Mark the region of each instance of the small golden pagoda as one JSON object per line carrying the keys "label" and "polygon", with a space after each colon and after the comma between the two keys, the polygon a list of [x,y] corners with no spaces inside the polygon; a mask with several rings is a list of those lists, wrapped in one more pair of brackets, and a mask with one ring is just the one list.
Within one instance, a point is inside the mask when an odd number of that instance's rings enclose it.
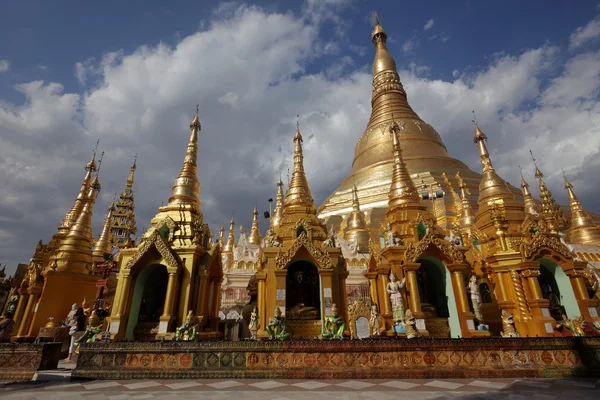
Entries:
{"label": "small golden pagoda", "polygon": [[137,247],[121,249],[120,253],[118,282],[110,319],[110,331],[115,339],[145,340],[173,336],[176,326],[186,320],[189,312],[198,319],[200,330],[199,337],[204,338],[216,337],[222,274],[220,245],[210,242],[211,234],[209,228],[203,221],[203,215],[200,209],[200,186],[196,170],[198,137],[201,127],[197,112],[190,125],[191,133],[181,171],[176,179],[167,205],[160,207],[157,215],[152,219],[150,228],[143,234],[141,242]]}
{"label": "small golden pagoda", "polygon": [[271,236],[263,250],[259,271],[255,275],[258,287],[258,313],[260,324],[258,337],[266,337],[265,325],[274,314],[277,307],[285,317],[288,328],[293,338],[316,338],[320,336],[323,318],[330,315],[332,304],[336,304],[346,321],[347,304],[345,280],[348,274],[340,251],[328,237],[326,228],[316,215],[316,209],[304,170],[302,146],[303,139],[298,125],[294,137],[294,165],[292,177],[285,197],[280,220],[277,225],[272,227]]}
{"label": "small golden pagoda", "polygon": [[14,317],[15,321],[14,335],[20,338],[36,337],[40,329],[52,318],[57,321],[62,320],[75,302],[79,305],[84,298],[95,298],[97,277],[92,274],[92,211],[100,185],[98,175],[92,176],[97,170],[95,157],[96,151],[85,168],[86,173],[78,195],[73,205],[62,221],[57,232],[46,245],[40,240],[30,261],[25,278],[22,281],[18,291],[19,297]]}
{"label": "small golden pagoda", "polygon": [[136,156],[130,170],[125,189],[119,196],[119,200],[114,203],[114,207],[110,220],[111,242],[114,246],[121,248],[128,248],[133,247],[135,243],[133,237],[137,232],[134,210],[134,197],[133,190],[134,176],[137,166],[137,156]]}

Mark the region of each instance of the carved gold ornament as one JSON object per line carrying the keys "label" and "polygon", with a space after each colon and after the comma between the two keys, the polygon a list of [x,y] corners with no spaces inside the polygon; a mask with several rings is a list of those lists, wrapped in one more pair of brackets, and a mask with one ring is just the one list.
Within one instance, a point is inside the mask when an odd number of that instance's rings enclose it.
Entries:
{"label": "carved gold ornament", "polygon": [[351,339],[355,339],[358,338],[356,332],[356,320],[361,317],[365,318],[368,320],[370,319],[371,311],[371,307],[365,299],[357,299],[352,304],[348,306],[348,316],[350,328]]}
{"label": "carved gold ornament", "polygon": [[152,245],[155,247],[169,268],[178,269],[181,264],[173,254],[169,248],[166,242],[156,229],[148,238],[144,240],[135,253],[127,262],[125,266],[125,270],[130,270],[141,258],[145,254],[148,252]]}
{"label": "carved gold ornament", "polygon": [[432,234],[431,228],[428,233],[415,245],[412,242],[408,243],[404,256],[406,261],[413,263],[417,261],[431,244],[436,247],[447,257],[454,263],[463,263],[465,259],[463,252],[458,249],[451,243]]}
{"label": "carved gold ornament", "polygon": [[286,252],[280,251],[276,258],[276,263],[277,269],[285,269],[286,267],[302,246],[304,246],[317,263],[320,269],[331,269],[334,267],[331,262],[329,254],[326,251],[309,240],[305,232],[302,232],[293,242],[289,249]]}

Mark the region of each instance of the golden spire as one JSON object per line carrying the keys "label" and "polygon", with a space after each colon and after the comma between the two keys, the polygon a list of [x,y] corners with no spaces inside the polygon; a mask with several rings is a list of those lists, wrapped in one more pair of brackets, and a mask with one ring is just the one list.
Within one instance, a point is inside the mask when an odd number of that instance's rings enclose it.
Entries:
{"label": "golden spire", "polygon": [[522,172],[521,165],[519,167],[521,174],[521,186],[524,198],[525,213],[532,215],[539,215],[537,204],[534,199],[529,189],[529,185],[525,180]]}
{"label": "golden spire", "polygon": [[275,210],[274,214],[271,219],[271,227],[277,227],[281,224],[281,220],[283,216],[284,200],[283,186],[283,182],[280,175],[277,185],[278,186],[276,198],[276,203]]}
{"label": "golden spire", "polygon": [[86,174],[83,181],[78,195],[71,209],[65,216],[59,227],[58,232],[60,236],[65,236],[81,212],[86,201],[88,192],[91,184],[93,174],[97,169],[95,159],[99,141],[98,141],[94,150],[92,158],[85,166]]}
{"label": "golden spire", "polygon": [[363,168],[382,162],[392,162],[388,149],[393,145],[390,137],[377,135],[381,129],[386,129],[393,121],[392,115],[396,116],[396,121],[400,124],[406,124],[410,129],[402,130],[402,138],[414,140],[415,145],[405,149],[409,152],[405,156],[410,158],[422,156],[420,149],[425,150],[428,157],[432,158],[441,157],[450,157],[438,133],[430,126],[421,120],[408,103],[407,95],[400,80],[395,61],[386,48],[387,35],[376,16],[372,39],[375,49],[375,54],[372,69],[373,78],[371,103],[372,107],[371,115],[366,128],[356,147],[351,174],[356,174]]}
{"label": "golden spire", "polygon": [[260,244],[262,240],[261,236],[260,231],[258,216],[258,210],[256,206],[255,205],[253,212],[253,220],[252,222],[250,234],[248,238],[248,242],[255,245],[260,245]]}
{"label": "golden spire", "polygon": [[114,203],[111,224],[111,234],[113,243],[120,248],[129,248],[133,246],[134,242],[131,236],[137,232],[137,229],[134,212],[134,197],[132,188],[134,181],[134,174],[137,167],[137,154],[136,154],[127,179],[125,191],[119,196],[119,200]]}
{"label": "golden spire", "polygon": [[567,240],[569,243],[590,245],[600,245],[600,226],[596,225],[590,216],[581,205],[581,204],[573,190],[573,186],[568,180],[563,170],[565,185],[569,197],[571,212],[571,218],[570,227],[567,234]]}
{"label": "golden spire", "polygon": [[552,233],[564,230],[568,227],[568,222],[559,206],[554,199],[551,192],[546,185],[543,176],[544,176],[537,166],[536,161],[531,150],[530,152],[535,168],[535,176],[539,182],[539,188],[541,203],[541,215],[545,223]]}
{"label": "golden spire", "polygon": [[224,235],[224,230],[225,230],[224,226],[221,226],[219,232],[218,242],[222,249],[224,245],[225,244]]}
{"label": "golden spire", "polygon": [[234,248],[235,248],[235,223],[233,215],[232,218],[230,222],[230,227],[228,235],[227,241],[223,250],[225,252],[227,252],[232,253]]}
{"label": "golden spire", "polygon": [[114,201],[109,207],[107,216],[104,221],[102,230],[100,235],[98,239],[95,243],[92,252],[92,256],[97,259],[102,260],[106,254],[111,254],[112,250],[112,245],[110,225],[114,209]]}
{"label": "golden spire", "polygon": [[[446,175],[445,172],[442,172],[442,177],[452,197],[456,211],[456,215],[460,215],[462,211],[462,201],[451,182],[450,181]],[[459,174],[458,172],[457,175]]]}
{"label": "golden spire", "polygon": [[390,127],[389,131],[393,138],[393,145],[394,165],[391,185],[389,195],[389,199],[388,203],[390,208],[398,205],[411,203],[420,205],[421,198],[413,182],[402,158],[402,151],[399,138],[400,128],[398,124],[394,121]]}
{"label": "golden spire", "polygon": [[134,158],[134,161],[131,167],[129,177],[128,175],[126,186],[126,191],[131,191],[134,181],[134,174],[137,167],[136,168],[137,157],[137,153]]}
{"label": "golden spire", "polygon": [[196,114],[190,125],[191,132],[184,161],[181,170],[172,187],[172,195],[168,201],[168,205],[179,204],[190,204],[196,206],[200,206],[200,202],[199,198],[200,192],[200,184],[197,175],[197,166],[198,134],[201,129],[198,113],[198,104],[196,107]]}
{"label": "golden spire", "polygon": [[354,184],[352,194],[352,211],[347,218],[347,224],[344,230],[344,239],[347,241],[352,241],[356,237],[357,239],[359,251],[368,251],[369,245],[370,234],[367,227],[363,212],[361,212],[356,184]]}
{"label": "golden spire", "polygon": [[302,145],[303,139],[299,127],[299,122],[297,122],[297,129],[294,136],[294,168],[291,180],[287,192],[284,205],[284,209],[285,211],[298,208],[303,210],[306,212],[315,213],[315,206],[304,170]]}
{"label": "golden spire", "polygon": [[387,50],[386,44],[387,38],[387,34],[380,24],[376,12],[375,15],[375,26],[371,36],[376,49],[376,54],[372,69],[372,72],[374,76],[383,71],[390,71],[397,72],[396,63]]}
{"label": "golden spire", "polygon": [[80,214],[75,222],[70,228],[57,251],[53,262],[56,266],[55,270],[62,271],[66,271],[89,274],[92,263],[92,209],[95,202],[97,194],[100,188],[97,174],[90,186],[87,195],[87,199]]}
{"label": "golden spire", "polygon": [[490,200],[506,198],[514,199],[514,196],[503,179],[498,176],[493,166],[486,146],[487,136],[481,131],[475,118],[475,114],[473,110],[473,122],[475,125],[474,142],[478,145],[483,172],[479,187],[479,204],[486,203]]}
{"label": "golden spire", "polygon": [[[464,239],[464,236],[471,237],[471,229],[476,221],[476,217],[467,196],[471,194],[466,184],[458,172],[457,171],[456,175],[459,185],[460,194],[462,203],[460,217],[459,227]],[[466,239],[465,242],[466,245]]]}

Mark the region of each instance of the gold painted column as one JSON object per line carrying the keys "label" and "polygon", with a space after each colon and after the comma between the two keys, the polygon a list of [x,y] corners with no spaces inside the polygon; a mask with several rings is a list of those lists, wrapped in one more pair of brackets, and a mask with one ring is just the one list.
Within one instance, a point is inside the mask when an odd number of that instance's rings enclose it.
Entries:
{"label": "gold painted column", "polygon": [[410,309],[416,317],[420,314],[422,319],[421,303],[419,293],[416,272],[420,267],[420,263],[407,263],[404,267],[404,271],[406,278],[406,287],[408,294],[408,298],[410,306]]}
{"label": "gold painted column", "polygon": [[257,337],[266,337],[267,335],[265,328],[267,320],[266,307],[266,286],[265,288],[266,273],[263,271],[259,271],[255,274],[257,281],[257,292],[258,290],[257,304],[259,324],[259,329],[257,333]]}
{"label": "gold painted column", "polygon": [[167,286],[167,291],[165,299],[165,303],[163,315],[162,314],[161,319],[170,319],[173,315],[175,301],[176,295],[176,286],[178,278],[178,273],[175,271],[169,271]]}
{"label": "gold painted column", "polygon": [[209,317],[206,315],[207,309],[207,303],[205,298],[207,294],[208,284],[208,280],[209,272],[203,269],[204,270],[199,271],[199,288],[197,296],[196,312],[196,316],[202,316]]}
{"label": "gold painted column", "polygon": [[565,271],[569,277],[581,314],[590,326],[598,318],[596,309],[598,305],[598,300],[589,298],[585,282],[585,262],[578,261],[574,261],[574,268],[569,270]]}
{"label": "gold painted column", "polygon": [[379,278],[381,285],[380,289],[382,294],[383,300],[383,310],[379,310],[386,319],[391,317],[391,302],[387,292],[388,279],[389,269],[378,269]]}
{"label": "gold painted column", "polygon": [[457,301],[458,311],[464,313],[470,313],[470,309],[466,289],[466,284],[463,272],[467,267],[466,265],[449,264],[447,267],[451,271],[453,283],[453,287],[456,301]]}
{"label": "gold painted column", "polygon": [[131,278],[130,271],[128,271],[123,275],[123,279],[120,292],[120,300],[117,306],[117,312],[115,316],[118,318],[122,317],[125,313],[125,309],[128,301],[128,294],[130,290]]}
{"label": "gold painted column", "polygon": [[371,300],[373,304],[377,304],[379,309],[379,303],[377,285],[377,273],[375,272],[369,272],[364,275],[368,278],[369,284],[369,288],[370,292]]}
{"label": "gold painted column", "polygon": [[28,289],[29,296],[22,319],[17,335],[20,337],[28,335],[31,322],[31,318],[33,317],[33,310],[41,292],[41,288],[34,287]]}
{"label": "gold painted column", "polygon": [[19,330],[20,325],[29,296],[26,289],[18,289],[19,295],[17,305],[13,319],[15,323],[14,325],[13,332],[16,335]]}

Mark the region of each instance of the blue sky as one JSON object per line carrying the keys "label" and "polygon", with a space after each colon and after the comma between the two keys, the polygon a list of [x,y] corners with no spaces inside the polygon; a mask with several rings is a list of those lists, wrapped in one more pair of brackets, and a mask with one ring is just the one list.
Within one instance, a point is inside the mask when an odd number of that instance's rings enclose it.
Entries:
{"label": "blue sky", "polygon": [[481,169],[472,136],[471,110],[475,109],[481,127],[489,137],[488,146],[498,173],[514,185],[520,185],[519,164],[532,187],[536,187],[528,149],[532,149],[557,201],[566,202],[561,169],[565,169],[584,206],[600,212],[597,178],[600,174],[600,9],[597,1],[420,1],[308,0],[290,2],[124,1],[6,1],[0,14],[0,171],[0,262],[12,266],[28,260],[38,240],[49,240],[77,194],[85,165],[97,140],[106,153],[101,176],[102,189],[94,210],[94,230],[97,234],[114,193],[122,191],[134,154],[139,154],[134,191],[140,236],[162,202],[166,201],[182,161],[195,105],[200,104],[201,131],[198,167],[203,215],[214,233],[234,215],[237,221],[248,228],[255,204],[268,210],[267,198],[274,197],[277,178],[291,166],[292,139],[298,113],[305,141],[305,167],[315,201],[320,204],[349,172],[355,145],[370,116],[373,11],[377,11],[388,36],[388,49],[396,61],[411,107],[440,133],[451,155],[467,163],[475,172]]}
{"label": "blue sky", "polygon": [[[369,46],[370,16],[373,11],[378,12],[390,37],[389,46],[399,65],[408,67],[411,62],[431,66],[430,78],[449,78],[454,70],[478,71],[496,52],[516,53],[525,48],[538,47],[548,41],[565,46],[572,31],[590,20],[598,11],[598,1],[580,1],[575,2],[534,0],[523,1],[511,0],[499,2],[485,1],[376,1],[356,0],[339,14],[345,21],[343,42],[347,46],[366,46],[365,55],[353,54],[358,64],[370,64],[372,57]],[[0,58],[11,61],[11,73],[0,75],[0,96],[11,101],[20,95],[10,88],[15,83],[39,79],[61,82],[67,91],[81,91],[85,89],[75,79],[74,64],[119,49],[130,52],[142,45],[155,45],[160,42],[174,45],[184,37],[206,26],[214,9],[222,2],[212,1],[166,1],[146,0],[88,2],[59,0],[55,1],[17,1],[5,3],[0,18]],[[305,5],[300,1],[256,1],[247,3],[259,5],[266,10],[297,13]],[[409,54],[404,54],[402,47],[411,37],[416,37],[420,44]],[[308,71],[318,71],[331,60],[323,58],[308,66]],[[337,35],[333,27],[325,25],[323,31],[324,37]],[[432,18],[435,23],[425,32],[424,25]]]}

